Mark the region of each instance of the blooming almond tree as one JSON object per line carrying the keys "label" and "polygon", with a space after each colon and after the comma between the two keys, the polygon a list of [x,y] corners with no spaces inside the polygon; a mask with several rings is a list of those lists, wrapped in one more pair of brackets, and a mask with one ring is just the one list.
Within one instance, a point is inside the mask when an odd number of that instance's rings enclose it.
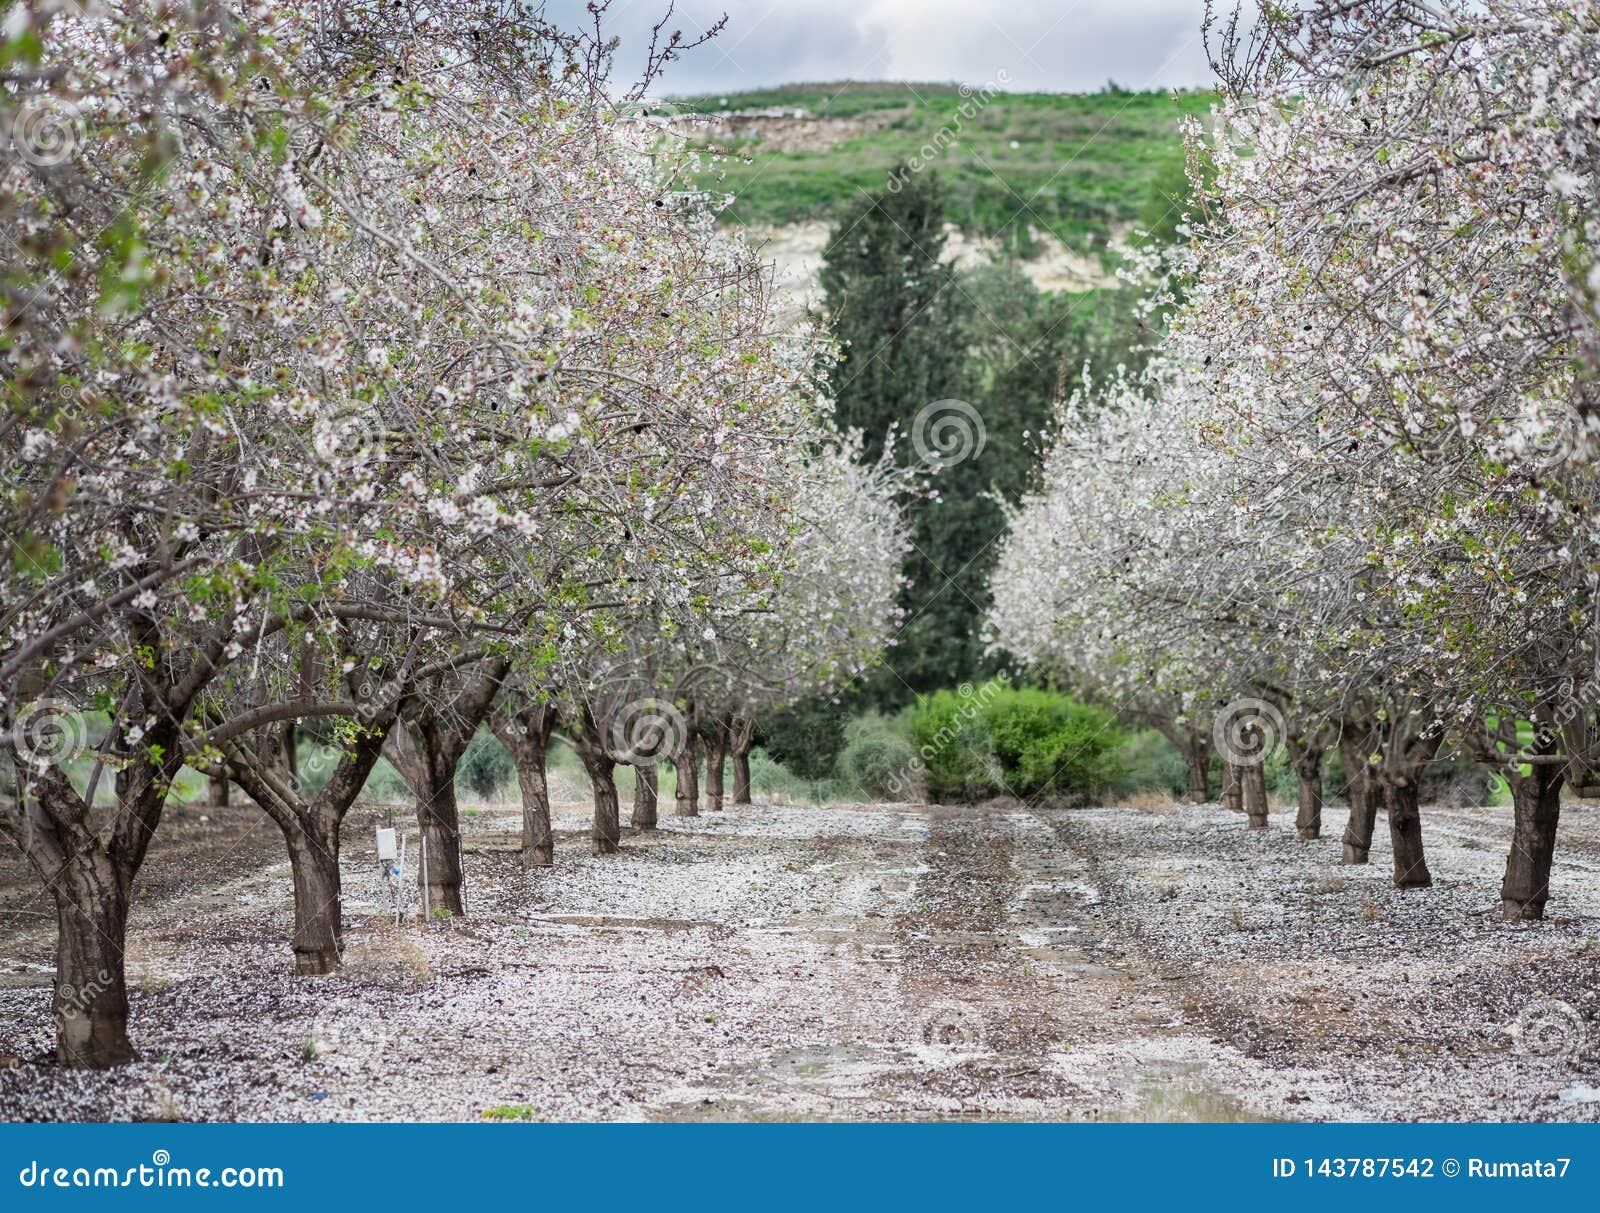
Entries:
{"label": "blooming almond tree", "polygon": [[[692,551],[735,562],[760,553],[777,488],[750,473],[792,433],[782,344],[767,339],[758,279],[748,254],[711,238],[709,219],[670,211],[639,154],[615,137],[586,86],[553,87],[574,61],[574,45],[477,6],[432,6],[423,22],[381,6],[336,5],[337,12],[172,10],[135,1],[63,8],[47,3],[14,5],[4,25],[7,142],[0,204],[19,239],[6,247],[4,532],[13,548],[0,579],[8,775],[0,826],[18,841],[59,908],[58,1041],[63,1062],[99,1066],[129,1057],[122,951],[130,887],[183,759],[248,778],[291,842],[316,824],[323,871],[337,866],[337,822],[390,718],[412,690],[478,656],[475,634],[520,652],[643,566],[660,585]],[[342,728],[352,769],[315,808],[242,744],[251,734],[320,715]],[[85,769],[72,740],[90,708],[110,722]],[[307,972],[328,967],[325,938],[305,951]]]}

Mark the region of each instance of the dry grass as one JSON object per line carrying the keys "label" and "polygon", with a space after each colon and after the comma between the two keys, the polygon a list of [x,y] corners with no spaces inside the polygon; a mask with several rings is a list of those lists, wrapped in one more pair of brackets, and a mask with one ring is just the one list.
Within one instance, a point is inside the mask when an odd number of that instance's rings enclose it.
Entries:
{"label": "dry grass", "polygon": [[1120,807],[1143,811],[1159,811],[1177,809],[1178,801],[1170,792],[1161,790],[1147,790],[1133,793],[1120,799]]}
{"label": "dry grass", "polygon": [[381,978],[397,972],[404,974],[416,985],[425,985],[434,979],[434,971],[421,941],[408,927],[395,928],[390,922],[379,922],[371,930],[348,942],[344,957],[344,970],[351,975],[373,978]]}

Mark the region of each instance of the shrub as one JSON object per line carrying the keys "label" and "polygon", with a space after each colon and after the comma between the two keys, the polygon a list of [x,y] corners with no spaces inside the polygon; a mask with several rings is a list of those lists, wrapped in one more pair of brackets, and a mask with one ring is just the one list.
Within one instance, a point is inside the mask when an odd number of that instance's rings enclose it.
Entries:
{"label": "shrub", "polygon": [[916,752],[902,724],[871,711],[849,722],[844,729],[844,745],[836,764],[839,779],[852,790],[874,799],[903,799],[912,781],[911,770],[916,758]]}
{"label": "shrub", "polygon": [[991,683],[975,693],[970,686],[962,693],[943,690],[919,697],[905,716],[925,778],[931,800],[975,800],[1001,790],[1001,774],[982,720],[982,697],[1001,684]]}
{"label": "shrub", "polygon": [[515,775],[515,768],[512,760],[501,744],[488,730],[480,728],[470,742],[457,767],[456,780],[458,787],[465,787],[479,800],[492,800]]}
{"label": "shrub", "polygon": [[1186,794],[1188,785],[1187,768],[1182,756],[1174,745],[1154,729],[1140,729],[1127,734],[1115,752],[1120,771],[1109,791],[1119,798],[1145,792],[1159,792],[1178,797]]}
{"label": "shrub", "polygon": [[986,728],[1009,789],[1027,798],[1045,794],[1092,795],[1112,783],[1121,769],[1114,753],[1122,738],[1111,714],[1057,693],[1031,688],[1003,688],[989,697],[982,713]]}
{"label": "shrub", "polygon": [[756,747],[750,753],[751,785],[753,793],[785,797],[793,800],[820,803],[840,798],[841,792],[832,779],[814,780],[802,778],[774,760],[763,747]]}
{"label": "shrub", "polygon": [[976,689],[968,687],[921,696],[906,716],[927,779],[929,795],[935,799],[972,800],[1003,792],[1025,797],[1044,795],[1089,796],[1113,782],[1121,769],[1114,753],[1122,738],[1110,714],[1058,693],[1031,688],[1013,688],[997,679]]}
{"label": "shrub", "polygon": [[819,697],[802,701],[760,722],[760,740],[771,758],[802,778],[813,780],[825,779],[833,774],[838,757],[844,746],[845,714],[838,705],[825,698]]}

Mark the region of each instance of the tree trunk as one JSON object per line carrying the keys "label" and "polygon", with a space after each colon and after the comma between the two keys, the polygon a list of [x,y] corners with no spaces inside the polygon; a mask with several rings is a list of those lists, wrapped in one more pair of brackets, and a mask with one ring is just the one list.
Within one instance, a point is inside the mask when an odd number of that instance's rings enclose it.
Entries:
{"label": "tree trunk", "polygon": [[1341,745],[1341,754],[1348,778],[1347,795],[1349,806],[1349,816],[1342,840],[1342,862],[1347,865],[1368,864],[1377,808],[1377,796],[1366,760],[1356,747]]}
{"label": "tree trunk", "polygon": [[421,838],[426,848],[426,867],[419,861],[417,874],[420,892],[425,893],[428,913],[436,915],[443,911],[452,916],[463,916],[465,912],[462,896],[463,877],[458,806],[452,778],[435,783],[429,792],[418,799],[417,813]]}
{"label": "tree trunk", "polygon": [[725,765],[728,740],[727,728],[719,723],[705,739],[704,746],[706,757],[706,800],[708,812],[723,812]]}
{"label": "tree trunk", "polygon": [[1269,807],[1263,762],[1255,762],[1243,766],[1240,773],[1242,788],[1243,807],[1252,829],[1266,828],[1269,823]]}
{"label": "tree trunk", "polygon": [[1187,770],[1187,788],[1185,796],[1187,802],[1197,804],[1206,803],[1209,799],[1208,777],[1210,758],[1210,749],[1203,739],[1197,739],[1184,746],[1183,753]]}
{"label": "tree trunk", "polygon": [[595,855],[615,854],[619,851],[621,830],[619,800],[614,774],[614,764],[607,758],[603,758],[589,770],[594,796],[594,810],[590,852]]}
{"label": "tree trunk", "polygon": [[1313,840],[1321,837],[1323,799],[1323,783],[1320,771],[1310,775],[1303,773],[1298,774],[1298,810],[1296,824],[1298,838],[1302,840]]}
{"label": "tree trunk", "polygon": [[733,802],[737,805],[748,805],[752,804],[751,791],[751,777],[749,756],[752,749],[756,722],[752,717],[739,721],[734,731],[731,746],[733,774]]}
{"label": "tree trunk", "polygon": [[297,976],[311,976],[332,973],[340,967],[342,950],[342,891],[339,861],[339,824],[301,820],[298,828],[285,831],[290,859],[294,901],[295,925],[292,947],[295,955]]}
{"label": "tree trunk", "polygon": [[591,853],[598,856],[619,852],[621,831],[619,802],[615,779],[615,763],[606,750],[597,725],[588,709],[584,708],[572,732],[575,747],[592,784],[594,808],[591,836]]}
{"label": "tree trunk", "polygon": [[1528,776],[1511,780],[1514,805],[1514,832],[1502,885],[1502,912],[1505,920],[1538,920],[1543,918],[1548,891],[1560,811],[1560,792],[1564,778],[1562,768],[1552,764],[1536,764]]}
{"label": "tree trunk", "polygon": [[464,878],[460,819],[454,784],[457,768],[479,725],[488,719],[510,665],[505,658],[491,658],[479,666],[452,692],[441,686],[431,689],[449,707],[436,712],[426,708],[427,694],[412,699],[403,711],[401,727],[389,731],[389,756],[416,796],[421,838],[426,847],[426,868],[418,856],[418,887],[425,887],[427,912],[464,916],[463,882]]}
{"label": "tree trunk", "polygon": [[1242,770],[1237,764],[1224,760],[1221,794],[1221,804],[1224,809],[1234,812],[1244,812]]}
{"label": "tree trunk", "polygon": [[230,799],[230,782],[226,776],[219,776],[213,775],[208,782],[208,802],[211,806],[221,808],[229,807]]}
{"label": "tree trunk", "polygon": [[1297,744],[1293,748],[1293,758],[1298,780],[1298,810],[1296,824],[1298,839],[1311,840],[1320,838],[1323,803],[1323,784],[1322,767],[1324,752],[1321,748]]}
{"label": "tree trunk", "polygon": [[1390,835],[1393,852],[1393,879],[1396,887],[1402,889],[1431,887],[1432,881],[1425,859],[1420,819],[1418,782],[1413,777],[1387,784],[1384,789],[1388,811]]}
{"label": "tree trunk", "polygon": [[285,770],[291,782],[292,787],[299,788],[299,772],[296,721],[290,720],[282,723],[281,740],[281,749]]}
{"label": "tree trunk", "polygon": [[548,741],[556,719],[555,711],[546,705],[524,704],[515,711],[502,713],[491,718],[491,729],[512,756],[517,772],[522,812],[521,861],[526,868],[553,866],[553,832],[547,774]]}
{"label": "tree trunk", "polygon": [[748,748],[742,751],[735,749],[732,754],[733,785],[732,792],[732,800],[735,805],[752,805],[750,764]]}
{"label": "tree trunk", "polygon": [[694,817],[699,815],[698,800],[698,743],[691,738],[685,744],[683,749],[674,762],[677,779],[675,810],[677,816]]}
{"label": "tree trunk", "polygon": [[389,737],[388,755],[414,794],[420,835],[426,854],[426,864],[419,852],[416,870],[419,890],[428,914],[464,915],[459,808],[454,787],[456,768],[467,743],[432,715],[407,718]]}
{"label": "tree trunk", "polygon": [[542,750],[537,760],[527,758],[519,752],[516,758],[516,764],[522,812],[522,830],[519,854],[523,865],[528,868],[554,866],[553,834],[545,759]]}
{"label": "tree trunk", "polygon": [[135,1056],[127,1031],[128,1007],[124,961],[124,946],[132,877],[96,846],[71,856],[49,886],[57,910],[58,930],[56,977],[52,1008],[56,1026],[56,1055],[59,1065],[72,1068],[102,1068],[130,1062]]}
{"label": "tree trunk", "polygon": [[339,861],[342,823],[376,763],[394,721],[393,709],[371,720],[367,730],[342,755],[316,796],[308,799],[281,777],[281,768],[261,758],[259,747],[229,742],[229,764],[240,787],[272,818],[283,834],[290,859],[295,918],[292,942],[297,976],[312,976],[332,973],[340,967],[342,947],[342,888]]}
{"label": "tree trunk", "polygon": [[631,826],[637,831],[652,831],[658,828],[658,778],[656,765],[648,763],[635,766],[635,790]]}

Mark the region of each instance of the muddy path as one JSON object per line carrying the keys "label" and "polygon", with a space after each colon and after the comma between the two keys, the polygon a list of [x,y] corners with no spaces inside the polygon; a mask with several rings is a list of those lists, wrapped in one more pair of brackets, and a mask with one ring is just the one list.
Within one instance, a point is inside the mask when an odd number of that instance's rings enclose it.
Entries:
{"label": "muddy path", "polygon": [[6,856],[0,866],[0,1055],[0,1116],[13,1119],[1051,1119],[1600,1118],[1600,946],[1600,835],[1591,812],[1569,815],[1550,924],[1506,927],[1490,916],[1507,827],[1504,811],[1434,812],[1425,820],[1437,888],[1403,896],[1389,888],[1381,847],[1367,869],[1337,866],[1338,811],[1330,810],[1323,840],[1296,842],[1288,813],[1260,832],[1215,806],[1059,811],[911,806],[749,806],[627,835],[620,856],[588,857],[582,805],[557,812],[558,865],[529,874],[515,862],[516,813],[486,806],[466,818],[469,921],[395,927],[384,912],[370,836],[382,810],[362,807],[345,833],[347,967],[333,978],[297,979],[290,974],[288,873],[274,829],[246,806],[211,813],[186,809],[163,825],[138,894],[128,953],[139,1063],[108,1075],[67,1074],[34,1060],[47,1051],[51,937],[44,901]]}

